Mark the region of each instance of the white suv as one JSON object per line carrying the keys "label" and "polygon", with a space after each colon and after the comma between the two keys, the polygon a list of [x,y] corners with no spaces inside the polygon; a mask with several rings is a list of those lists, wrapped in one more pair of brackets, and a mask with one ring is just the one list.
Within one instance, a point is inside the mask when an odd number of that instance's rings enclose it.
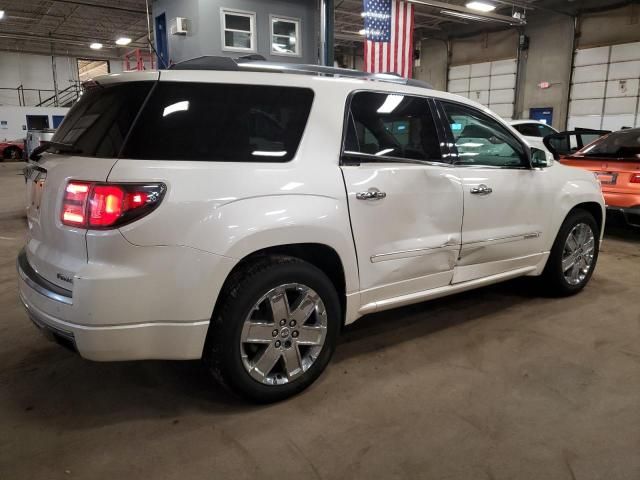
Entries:
{"label": "white suv", "polygon": [[89,85],[29,174],[28,242],[18,259],[20,296],[33,322],[48,335],[90,359],[102,361],[145,359],[205,359],[215,377],[235,391],[257,401],[274,401],[297,393],[312,383],[329,363],[341,328],[366,314],[439,297],[517,277],[542,275],[555,294],[572,294],[583,288],[595,270],[605,213],[599,185],[592,173],[546,162],[544,153],[530,150],[518,134],[486,108],[458,96],[432,90],[392,77],[310,66],[284,66],[253,61],[204,58],[162,71],[102,76]]}

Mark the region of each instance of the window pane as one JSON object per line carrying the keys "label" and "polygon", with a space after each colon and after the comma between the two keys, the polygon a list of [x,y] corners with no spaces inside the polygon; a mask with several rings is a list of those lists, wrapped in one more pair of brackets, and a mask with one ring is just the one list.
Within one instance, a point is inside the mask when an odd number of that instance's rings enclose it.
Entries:
{"label": "window pane", "polygon": [[225,31],[225,46],[227,47],[242,48],[251,49],[251,34],[247,33],[235,32]]}
{"label": "window pane", "polygon": [[379,156],[424,160],[438,160],[442,159],[438,136],[428,103],[425,99],[414,97],[367,92],[354,94],[351,104],[351,125],[348,125],[345,150]]}
{"label": "window pane", "polygon": [[273,31],[274,35],[281,35],[294,37],[296,34],[296,23],[288,21],[276,20],[273,23]]}
{"label": "window pane", "polygon": [[313,98],[313,91],[304,88],[174,82],[160,82],[150,98],[132,132],[124,152],[124,157],[141,159],[222,161],[235,162],[285,162],[292,159],[297,149],[308,118]]}
{"label": "window pane", "polygon": [[496,121],[473,109],[457,104],[442,102],[458,151],[458,159],[456,164],[465,165],[480,165],[506,167],[521,167],[525,166],[523,146],[505,128]]}
{"label": "window pane", "polygon": [[245,16],[229,14],[225,14],[226,24],[225,22],[226,29],[240,30],[244,31],[249,32],[251,31],[250,20],[250,16]]}
{"label": "window pane", "polygon": [[553,129],[546,125],[543,125],[539,124],[537,126],[539,134],[540,137],[544,137],[548,135],[554,134],[556,133]]}
{"label": "window pane", "polygon": [[123,141],[131,127],[134,119],[153,84],[152,82],[128,82],[128,83],[90,88],[84,92],[79,101],[72,107],[54,136],[52,141],[69,145],[69,149],[74,150],[84,156],[115,158],[121,149]]}
{"label": "window pane", "polygon": [[281,53],[297,54],[296,45],[296,37],[290,37],[278,36],[274,35],[273,40],[272,47],[274,52]]}

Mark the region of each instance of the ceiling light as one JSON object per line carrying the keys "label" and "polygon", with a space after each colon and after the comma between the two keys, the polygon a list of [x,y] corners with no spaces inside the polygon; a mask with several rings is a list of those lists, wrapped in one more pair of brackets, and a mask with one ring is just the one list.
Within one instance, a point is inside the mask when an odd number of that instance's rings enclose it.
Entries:
{"label": "ceiling light", "polygon": [[91,49],[98,50],[102,48],[104,46],[100,43],[94,42],[96,43],[91,43],[90,46]]}
{"label": "ceiling light", "polygon": [[467,20],[482,21],[486,22],[491,21],[491,19],[471,14],[467,14],[465,13],[447,10],[440,10],[440,14]]}
{"label": "ceiling light", "polygon": [[484,12],[489,12],[494,11],[496,7],[493,5],[480,1],[472,1],[467,3],[466,2],[466,7],[470,9],[479,11]]}
{"label": "ceiling light", "polygon": [[359,36],[360,35],[363,35],[364,36],[366,32],[366,30],[364,29],[362,29],[358,31]]}
{"label": "ceiling light", "polygon": [[0,19],[2,19],[3,18],[5,13],[4,10],[0,10]]}
{"label": "ceiling light", "polygon": [[118,45],[123,46],[125,46],[132,42],[131,38],[125,37],[121,37],[117,39],[115,43]]}

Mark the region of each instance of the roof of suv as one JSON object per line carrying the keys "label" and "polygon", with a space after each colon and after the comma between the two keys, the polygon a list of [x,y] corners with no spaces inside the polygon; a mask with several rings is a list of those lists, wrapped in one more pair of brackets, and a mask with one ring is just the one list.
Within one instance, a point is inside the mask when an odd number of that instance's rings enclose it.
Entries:
{"label": "roof of suv", "polygon": [[354,70],[317,65],[265,62],[257,55],[238,58],[208,56],[200,57],[175,64],[169,70],[126,72],[122,74],[111,74],[98,77],[92,82],[106,84],[127,81],[179,81],[210,82],[213,75],[217,81],[233,83],[285,85],[303,87],[318,87],[320,81],[352,90],[364,89],[418,95],[424,95],[428,89],[428,95],[442,99],[467,104],[483,111],[496,118],[501,118],[486,107],[465,97],[433,89],[430,85],[419,80],[403,78],[394,74],[372,74]]}

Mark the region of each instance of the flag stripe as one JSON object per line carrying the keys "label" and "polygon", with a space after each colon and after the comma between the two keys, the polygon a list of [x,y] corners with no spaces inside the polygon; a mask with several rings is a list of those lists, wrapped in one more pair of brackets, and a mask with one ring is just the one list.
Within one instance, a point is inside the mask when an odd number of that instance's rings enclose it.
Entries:
{"label": "flag stripe", "polygon": [[412,76],[413,55],[414,6],[405,0],[363,0],[365,21],[364,70],[371,73],[391,72],[407,77]]}

